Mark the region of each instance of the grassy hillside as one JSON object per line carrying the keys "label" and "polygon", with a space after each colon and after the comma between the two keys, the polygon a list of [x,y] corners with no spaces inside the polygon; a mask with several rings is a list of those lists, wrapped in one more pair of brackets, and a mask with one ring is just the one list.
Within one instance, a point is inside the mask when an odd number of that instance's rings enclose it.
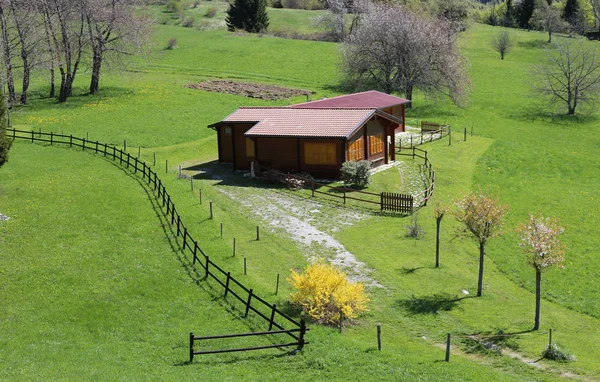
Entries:
{"label": "grassy hillside", "polygon": [[[455,130],[452,147],[445,140],[427,145],[436,173],[436,199],[448,202],[479,186],[492,188],[510,208],[505,236],[489,242],[483,298],[462,298],[474,294],[477,278],[477,247],[473,242],[453,238],[457,224],[450,215],[443,220],[442,268],[434,269],[434,221],[431,206],[419,211],[419,220],[427,234],[419,241],[404,236],[409,219],[372,216],[331,234],[374,271],[372,276],[386,288],[371,290],[373,310],[343,334],[313,324],[304,353],[294,357],[281,357],[279,351],[210,357],[186,366],[188,332],[211,334],[247,331],[258,323],[240,319],[208,284],[198,282],[186,271],[176,240],[166,227],[151,195],[135,177],[106,160],[72,150],[16,142],[10,161],[0,172],[0,212],[12,218],[0,224],[2,275],[0,326],[2,347],[0,379],[140,378],[177,379],[204,376],[225,379],[294,379],[555,380],[565,371],[591,379],[600,374],[597,343],[600,312],[598,284],[600,214],[597,205],[598,176],[598,112],[569,119],[545,113],[527,91],[528,67],[540,57],[544,34],[510,31],[519,43],[503,62],[488,45],[497,28],[476,25],[462,36],[463,50],[471,62],[472,104],[464,109],[419,95],[410,116],[451,123]],[[85,96],[87,74],[77,79],[76,95],[64,106],[42,97],[44,89],[37,87],[31,105],[12,112],[13,123],[20,128],[69,133],[122,146],[124,138],[131,152],[141,146],[142,158],[151,163],[155,152],[161,172],[168,160],[170,173],[163,176],[184,220],[206,251],[227,269],[240,276],[242,256],[230,257],[232,237],[241,238],[238,250],[249,259],[250,271],[245,282],[273,302],[283,303],[290,288],[284,285],[278,296],[273,295],[274,275],[305,264],[305,249],[277,230],[265,230],[261,242],[251,240],[256,225],[269,225],[250,208],[226,195],[230,190],[249,195],[268,191],[234,176],[229,182],[204,174],[198,181],[205,202],[200,206],[197,192],[175,176],[174,168],[213,161],[216,156],[216,137],[206,125],[221,119],[240,105],[288,104],[189,89],[183,85],[214,77],[298,87],[316,92],[313,98],[336,94],[336,44],[230,34],[221,30],[205,31],[175,26],[158,26],[155,53],[126,75],[111,74],[103,78],[100,96]],[[509,357],[465,352],[473,350],[467,339],[455,338],[452,363],[442,363],[445,334],[498,333],[526,333],[501,341],[526,358],[536,360],[547,341],[547,334],[526,332],[533,325],[534,273],[525,264],[514,233],[509,232],[531,212],[557,216],[566,224],[567,269],[543,275],[542,328],[556,328],[555,340],[579,358],[573,365],[539,362],[536,368]],[[375,351],[375,324],[382,323],[384,344],[382,353]],[[216,219],[209,221],[206,200],[214,201]],[[164,50],[168,38],[178,39],[178,49]],[[474,135],[462,142],[462,128],[473,128]],[[226,226],[224,240],[218,234],[220,221]],[[336,216],[335,207],[328,210],[326,220]]]}

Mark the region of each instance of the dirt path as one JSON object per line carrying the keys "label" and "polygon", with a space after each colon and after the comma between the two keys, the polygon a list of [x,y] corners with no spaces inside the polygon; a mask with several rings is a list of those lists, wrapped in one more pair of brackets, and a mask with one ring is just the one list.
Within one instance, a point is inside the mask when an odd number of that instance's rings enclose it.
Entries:
{"label": "dirt path", "polygon": [[270,189],[263,189],[259,191],[242,187],[230,187],[225,186],[216,188],[233,200],[237,200],[257,218],[266,223],[271,231],[284,233],[288,237],[299,243],[309,261],[314,261],[319,258],[326,258],[345,272],[351,281],[362,282],[369,287],[384,287],[370,276],[371,270],[351,253],[338,241],[333,237],[334,233],[344,226],[352,225],[356,222],[369,217],[369,215],[358,211],[336,208],[322,204],[315,200],[309,200],[303,199],[300,203],[297,198],[284,192]]}

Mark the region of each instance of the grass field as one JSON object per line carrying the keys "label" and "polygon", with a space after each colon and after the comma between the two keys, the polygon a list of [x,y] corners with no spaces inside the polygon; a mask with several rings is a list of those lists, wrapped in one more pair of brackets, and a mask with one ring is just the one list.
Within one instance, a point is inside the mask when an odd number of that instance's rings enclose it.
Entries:
{"label": "grass field", "polygon": [[[0,212],[12,218],[0,223],[1,269],[0,300],[5,308],[0,312],[1,348],[11,350],[0,354],[0,378],[5,380],[54,379],[177,379],[199,377],[252,380],[267,377],[275,379],[502,380],[556,380],[565,372],[593,380],[600,374],[599,321],[600,215],[598,211],[598,112],[567,118],[546,112],[528,91],[529,66],[541,56],[542,33],[510,31],[519,43],[502,62],[488,45],[497,29],[475,24],[460,40],[471,65],[472,104],[461,110],[444,101],[418,95],[409,116],[452,124],[455,132],[474,129],[465,142],[455,133],[452,147],[444,140],[425,145],[436,172],[435,200],[448,202],[477,187],[490,187],[509,208],[505,235],[488,243],[483,298],[472,298],[477,280],[477,247],[474,242],[454,238],[457,224],[450,215],[443,220],[441,269],[433,268],[435,223],[430,205],[417,215],[426,233],[420,241],[404,236],[409,219],[373,215],[331,234],[373,270],[373,276],[386,289],[371,289],[371,311],[341,335],[334,329],[311,325],[309,344],[301,355],[282,357],[279,351],[210,357],[186,366],[188,332],[215,334],[246,331],[259,325],[253,319],[242,320],[208,283],[198,283],[186,272],[178,245],[148,190],[130,172],[91,154],[16,141],[8,164],[0,170]],[[103,78],[100,96],[86,96],[87,74],[77,79],[75,94],[64,106],[42,96],[46,89],[36,83],[31,105],[12,111],[15,127],[72,134],[122,146],[124,139],[131,153],[139,148],[148,163],[156,152],[157,164],[187,226],[214,260],[273,302],[283,303],[290,288],[284,285],[276,297],[273,292],[274,275],[304,266],[306,249],[276,230],[263,230],[260,243],[253,240],[255,225],[266,225],[247,207],[229,198],[223,190],[244,186],[242,193],[261,193],[261,187],[240,179],[228,183],[209,176],[196,180],[205,201],[202,205],[187,183],[177,179],[176,169],[214,161],[216,157],[216,137],[206,125],[219,120],[239,106],[287,104],[188,89],[184,85],[212,77],[296,87],[315,91],[314,99],[337,94],[336,44],[230,34],[219,29],[207,31],[170,25],[157,26],[154,54],[123,75],[113,73]],[[506,350],[536,361],[548,340],[546,330],[532,334],[535,274],[524,261],[512,229],[531,212],[557,216],[567,227],[563,238],[568,248],[566,269],[543,274],[542,328],[555,328],[555,340],[578,358],[576,363],[565,364],[540,361],[535,368],[519,360],[472,350],[468,340],[455,338],[452,362],[443,363],[445,333],[525,333],[505,339]],[[242,256],[231,257],[231,238],[238,237],[238,251],[250,260],[249,275],[241,276]],[[383,352],[375,351],[375,324],[383,327]],[[215,219],[208,220],[207,200],[215,201]],[[178,49],[164,50],[169,37],[178,39]],[[395,184],[390,174],[381,174],[378,184]],[[284,17],[306,18],[301,11],[290,12]],[[218,236],[221,221],[225,227],[224,240]],[[274,25],[282,13],[272,12]],[[335,219],[333,209],[323,219]],[[163,174],[167,159],[170,173]]]}

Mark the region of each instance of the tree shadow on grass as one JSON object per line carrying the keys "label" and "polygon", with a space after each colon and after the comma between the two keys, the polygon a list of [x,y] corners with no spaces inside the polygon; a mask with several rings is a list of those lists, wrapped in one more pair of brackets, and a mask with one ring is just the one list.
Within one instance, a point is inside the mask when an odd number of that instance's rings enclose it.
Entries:
{"label": "tree shadow on grass", "polygon": [[402,308],[406,309],[411,315],[422,314],[430,314],[434,315],[439,313],[441,311],[450,311],[457,307],[460,301],[467,298],[471,298],[474,296],[459,297],[444,293],[437,293],[432,295],[419,297],[412,296],[411,298],[397,301],[397,304]]}

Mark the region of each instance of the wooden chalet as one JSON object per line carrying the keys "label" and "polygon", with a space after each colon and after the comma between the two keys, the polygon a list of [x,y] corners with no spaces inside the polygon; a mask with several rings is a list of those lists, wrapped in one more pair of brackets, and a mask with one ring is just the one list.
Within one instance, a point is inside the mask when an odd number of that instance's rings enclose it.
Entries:
{"label": "wooden chalet", "polygon": [[248,170],[254,160],[264,167],[292,172],[308,172],[317,177],[334,178],[339,177],[342,163],[346,161],[368,159],[373,163],[373,167],[395,160],[395,131],[404,131],[404,121],[405,105],[411,101],[375,91],[369,91],[283,107],[241,107],[221,121],[207,126],[217,130],[219,163],[231,163],[236,170]]}

